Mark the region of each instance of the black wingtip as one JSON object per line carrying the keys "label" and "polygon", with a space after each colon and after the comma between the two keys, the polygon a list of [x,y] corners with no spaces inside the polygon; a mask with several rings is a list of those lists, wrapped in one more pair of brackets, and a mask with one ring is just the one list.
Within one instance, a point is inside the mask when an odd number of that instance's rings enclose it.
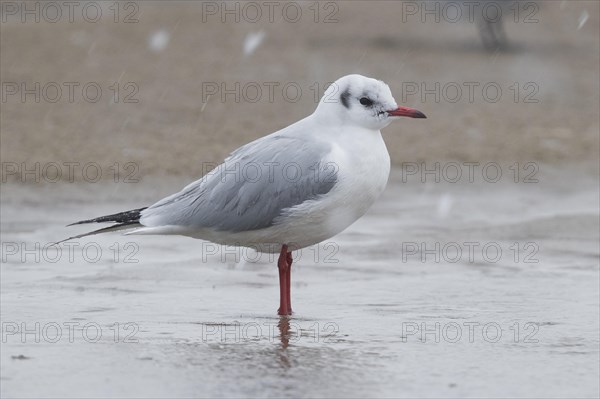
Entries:
{"label": "black wingtip", "polygon": [[95,223],[96,222],[103,221],[101,216],[101,218],[97,218],[93,219],[83,220],[79,221],[66,225],[66,227],[83,224]]}
{"label": "black wingtip", "polygon": [[76,237],[78,236],[74,236],[72,237],[71,237],[61,240],[57,242],[52,243],[49,245],[55,245],[57,246],[62,243],[70,240],[78,238]]}
{"label": "black wingtip", "polygon": [[66,226],[67,227],[75,225],[93,223],[127,223],[138,222],[141,216],[141,212],[148,207],[144,207],[132,210],[109,215],[99,217],[91,219],[75,222]]}

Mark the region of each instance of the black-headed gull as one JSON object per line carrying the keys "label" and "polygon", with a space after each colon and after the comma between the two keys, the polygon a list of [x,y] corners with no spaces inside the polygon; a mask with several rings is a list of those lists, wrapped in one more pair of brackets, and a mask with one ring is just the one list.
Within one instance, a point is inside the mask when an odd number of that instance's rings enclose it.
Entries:
{"label": "black-headed gull", "polygon": [[290,295],[292,251],[310,246],[332,237],[348,227],[365,213],[385,188],[390,170],[390,158],[380,131],[398,117],[426,118],[424,114],[414,109],[398,106],[385,82],[354,74],[340,78],[327,89],[313,114],[283,129],[245,145],[236,150],[220,165],[200,179],[188,185],[181,191],[159,201],[151,206],[78,222],[74,224],[111,222],[111,226],[70,238],[78,238],[93,234],[135,228],[126,234],[164,234],[189,236],[221,244],[250,247],[262,252],[279,253],[280,315],[292,314]]}

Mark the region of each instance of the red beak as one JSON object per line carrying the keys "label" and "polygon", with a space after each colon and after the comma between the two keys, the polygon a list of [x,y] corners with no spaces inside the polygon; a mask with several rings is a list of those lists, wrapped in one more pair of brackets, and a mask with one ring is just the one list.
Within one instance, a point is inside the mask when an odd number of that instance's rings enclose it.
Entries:
{"label": "red beak", "polygon": [[398,107],[397,109],[388,111],[386,112],[391,116],[401,116],[415,118],[426,118],[426,116],[421,112],[415,109],[407,107]]}

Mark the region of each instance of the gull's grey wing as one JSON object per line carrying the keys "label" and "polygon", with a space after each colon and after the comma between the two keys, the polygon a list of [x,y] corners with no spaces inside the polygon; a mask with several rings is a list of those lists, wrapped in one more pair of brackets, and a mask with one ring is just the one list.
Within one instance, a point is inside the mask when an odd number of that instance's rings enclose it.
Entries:
{"label": "gull's grey wing", "polygon": [[337,165],[322,160],[331,150],[330,144],[310,142],[301,138],[275,135],[262,138],[246,145],[237,150],[219,166],[199,180],[189,185],[179,192],[156,203],[142,212],[141,224],[148,226],[173,225],[189,226],[196,228],[212,228],[223,231],[239,232],[264,228],[274,225],[274,219],[281,215],[283,210],[316,198],[329,192],[337,182]]}

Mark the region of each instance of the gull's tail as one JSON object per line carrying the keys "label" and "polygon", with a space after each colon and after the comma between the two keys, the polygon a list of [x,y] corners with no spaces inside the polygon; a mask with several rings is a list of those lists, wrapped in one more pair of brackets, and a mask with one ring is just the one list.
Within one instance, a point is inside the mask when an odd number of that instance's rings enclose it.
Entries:
{"label": "gull's tail", "polygon": [[91,219],[84,220],[67,225],[69,226],[92,223],[114,223],[113,225],[86,233],[67,238],[54,244],[58,244],[73,239],[81,238],[86,236],[132,228],[141,226],[139,222],[141,216],[141,212],[147,207],[137,209],[114,214]]}

